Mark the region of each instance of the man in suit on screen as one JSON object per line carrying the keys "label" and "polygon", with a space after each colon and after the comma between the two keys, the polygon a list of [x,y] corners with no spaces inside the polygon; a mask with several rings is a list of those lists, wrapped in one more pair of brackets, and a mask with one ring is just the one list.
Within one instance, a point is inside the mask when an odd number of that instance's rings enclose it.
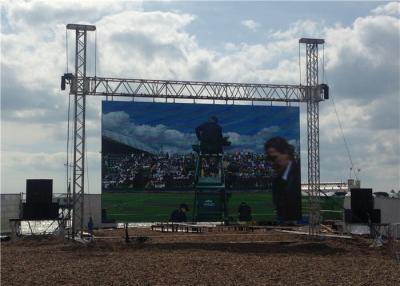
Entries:
{"label": "man in suit on screen", "polygon": [[300,166],[294,155],[294,146],[288,143],[286,139],[282,137],[274,137],[265,142],[264,149],[267,157],[267,161],[271,164],[273,169],[275,172],[272,185],[273,198],[273,202],[276,208],[277,216],[278,223],[294,223],[302,218],[301,186]]}

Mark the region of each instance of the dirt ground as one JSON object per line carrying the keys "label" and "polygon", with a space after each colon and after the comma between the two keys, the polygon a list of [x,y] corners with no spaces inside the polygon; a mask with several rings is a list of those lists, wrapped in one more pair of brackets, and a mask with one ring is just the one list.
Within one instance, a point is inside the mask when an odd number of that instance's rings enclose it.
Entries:
{"label": "dirt ground", "polygon": [[371,241],[366,239],[342,239],[332,238],[321,240],[311,240],[306,236],[283,233],[273,230],[267,231],[245,232],[233,231],[198,233],[164,233],[152,231],[148,229],[129,229],[131,243],[125,243],[123,230],[105,230],[94,233],[97,237],[93,243],[85,244],[53,238],[27,237],[1,243],[1,285],[184,285],[383,285],[387,286],[400,285],[400,264],[391,256],[387,247],[370,248]]}

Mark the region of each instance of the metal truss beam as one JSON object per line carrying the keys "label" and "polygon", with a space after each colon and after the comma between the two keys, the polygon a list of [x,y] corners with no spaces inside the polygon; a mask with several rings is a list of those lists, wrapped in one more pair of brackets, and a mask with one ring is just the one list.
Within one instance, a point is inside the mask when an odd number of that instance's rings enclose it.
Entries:
{"label": "metal truss beam", "polygon": [[75,39],[75,73],[71,88],[71,93],[74,94],[74,133],[73,166],[72,203],[72,228],[70,234],[73,238],[77,234],[82,235],[83,231],[84,211],[84,187],[85,177],[84,173],[85,169],[85,124],[86,102],[86,90],[85,85],[86,81],[87,37],[87,31],[94,31],[96,26],[67,24],[67,29],[74,30],[76,34]]}
{"label": "metal truss beam", "polygon": [[158,80],[134,79],[110,78],[100,77],[87,77],[87,81],[85,85],[87,89],[87,95],[96,96],[138,97],[189,99],[215,100],[254,101],[285,102],[306,102],[312,93],[317,101],[323,100],[323,89],[319,86],[285,85],[234,83],[188,81]]}
{"label": "metal truss beam", "polygon": [[[321,220],[320,213],[320,169],[319,146],[319,100],[313,96],[309,96],[307,99],[307,134],[308,156],[308,184],[309,206],[309,234],[314,235],[318,234]],[[324,44],[324,40],[320,39],[313,39],[301,38],[298,43],[306,45],[306,77],[307,87],[311,88],[318,86],[319,74],[318,49],[318,45]]]}

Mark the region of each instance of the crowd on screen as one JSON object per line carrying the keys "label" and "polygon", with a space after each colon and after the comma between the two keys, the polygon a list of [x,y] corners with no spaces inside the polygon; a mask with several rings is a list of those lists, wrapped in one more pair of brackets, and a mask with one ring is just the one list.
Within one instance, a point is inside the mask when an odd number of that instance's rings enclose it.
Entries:
{"label": "crowd on screen", "polygon": [[[154,155],[143,153],[136,153],[134,154],[103,154],[102,168],[103,180],[103,190],[107,191],[132,189],[137,190],[170,189],[185,189],[192,188],[195,174],[195,170],[196,158],[194,153],[186,154],[158,154]],[[242,152],[224,154],[224,159],[223,163],[225,176],[225,184],[228,189],[264,189],[269,186],[272,173],[270,166],[265,162],[265,156],[261,154]]]}
{"label": "crowd on screen", "polygon": [[247,188],[256,189],[265,189],[268,185],[270,183],[270,179],[272,175],[272,170],[266,162],[264,154],[260,154],[247,152],[244,153],[239,152],[235,153],[227,153],[224,158],[226,169],[225,173],[225,177],[226,187],[232,189],[243,189]]}

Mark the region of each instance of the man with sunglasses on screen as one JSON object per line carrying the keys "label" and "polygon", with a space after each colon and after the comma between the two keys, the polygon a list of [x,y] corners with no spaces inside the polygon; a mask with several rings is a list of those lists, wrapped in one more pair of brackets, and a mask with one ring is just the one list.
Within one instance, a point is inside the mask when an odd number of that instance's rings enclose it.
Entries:
{"label": "man with sunglasses on screen", "polygon": [[294,146],[288,143],[286,139],[282,137],[273,137],[266,142],[264,146],[264,150],[266,154],[267,162],[270,163],[274,171],[274,175],[272,185],[273,202],[276,209],[278,223],[283,224],[294,224],[302,218],[301,191],[301,182],[299,162],[295,159],[294,152]]}

